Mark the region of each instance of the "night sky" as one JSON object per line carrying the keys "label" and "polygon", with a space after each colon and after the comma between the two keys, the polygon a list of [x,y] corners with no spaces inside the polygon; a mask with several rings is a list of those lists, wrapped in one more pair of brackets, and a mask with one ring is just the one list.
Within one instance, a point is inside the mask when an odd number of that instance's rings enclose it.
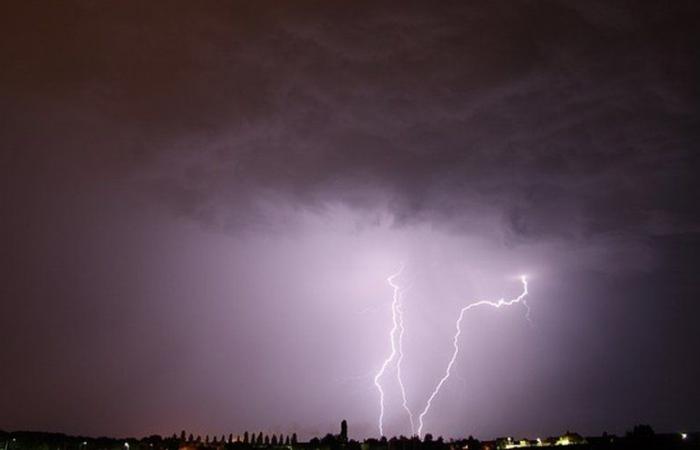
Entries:
{"label": "night sky", "polygon": [[[191,2],[16,0],[0,5],[0,429],[127,436],[160,433],[298,432],[301,439],[334,431],[342,418],[349,420],[351,437],[376,436],[379,405],[373,377],[389,351],[392,291],[386,279],[400,268],[406,331],[403,370],[410,408],[419,410],[444,370],[459,308],[478,299],[514,298],[521,290],[518,275],[529,276],[530,324],[521,305],[475,310],[464,318],[460,357],[426,420],[425,431],[446,437],[557,434],[569,429],[585,434],[622,433],[637,423],[649,423],[658,431],[700,430],[700,286],[697,271],[700,266],[700,4],[696,1]],[[386,377],[386,434],[410,433],[391,370]]]}

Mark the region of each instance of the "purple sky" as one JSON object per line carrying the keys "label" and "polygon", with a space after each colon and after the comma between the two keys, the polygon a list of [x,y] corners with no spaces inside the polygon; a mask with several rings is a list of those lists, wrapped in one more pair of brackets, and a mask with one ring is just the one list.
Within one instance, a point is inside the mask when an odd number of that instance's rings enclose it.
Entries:
{"label": "purple sky", "polygon": [[[698,161],[700,87],[700,8],[697,2],[554,1],[398,2],[114,2],[17,0],[0,9],[0,427],[98,435],[170,434],[181,429],[203,434],[250,431],[298,432],[302,438],[335,430],[342,417],[349,420],[351,437],[377,435],[378,395],[371,379],[389,350],[391,288],[385,279],[405,263],[399,283],[411,287],[404,299],[406,326],[404,373],[411,408],[419,411],[449,359],[454,322],[461,307],[474,300],[516,296],[521,289],[517,275],[529,275],[532,326],[521,307],[475,311],[465,318],[462,349],[451,377],[426,418],[426,431],[445,436],[548,435],[570,429],[585,433],[622,432],[640,421],[666,431],[700,429],[699,294],[700,235]],[[388,374],[386,432],[409,434],[408,423]]]}

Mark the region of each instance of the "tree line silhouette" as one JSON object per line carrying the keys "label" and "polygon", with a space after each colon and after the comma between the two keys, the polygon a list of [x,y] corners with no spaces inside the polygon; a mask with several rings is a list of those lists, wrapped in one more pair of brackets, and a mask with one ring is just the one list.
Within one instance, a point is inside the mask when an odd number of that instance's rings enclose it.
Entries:
{"label": "tree line silhouette", "polygon": [[94,438],[53,433],[20,431],[16,432],[0,432],[0,450],[249,450],[253,449],[306,450],[507,450],[532,447],[565,446],[572,449],[609,450],[681,450],[700,449],[700,433],[676,433],[656,434],[649,425],[637,425],[623,436],[616,436],[605,433],[601,436],[584,438],[576,433],[567,432],[561,436],[533,440],[505,437],[487,441],[481,441],[471,436],[464,439],[445,439],[427,434],[421,439],[417,436],[369,438],[361,442],[348,438],[347,422],[342,421],[340,434],[329,433],[322,437],[315,437],[306,442],[298,441],[296,433],[288,434],[279,433],[245,432],[241,435],[201,436],[184,431],[165,438],[158,435],[152,435],[141,439],[131,438],[120,439],[105,437]]}

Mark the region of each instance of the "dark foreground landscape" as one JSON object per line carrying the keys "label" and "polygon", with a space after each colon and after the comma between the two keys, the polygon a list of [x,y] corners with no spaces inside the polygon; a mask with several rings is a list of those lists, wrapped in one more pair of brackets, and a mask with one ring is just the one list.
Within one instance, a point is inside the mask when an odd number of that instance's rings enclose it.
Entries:
{"label": "dark foreground landscape", "polygon": [[347,424],[343,420],[339,434],[328,434],[321,438],[316,437],[306,442],[299,442],[296,435],[253,433],[246,432],[241,435],[231,434],[204,438],[182,431],[169,437],[154,435],[142,438],[124,438],[71,436],[60,433],[30,432],[26,431],[10,432],[0,431],[0,442],[3,450],[241,450],[255,449],[294,450],[334,450],[338,449],[361,450],[493,450],[536,447],[565,447],[575,449],[700,449],[700,433],[655,433],[649,425],[638,425],[621,437],[605,433],[600,436],[584,436],[568,431],[561,435],[542,438],[501,437],[489,440],[479,440],[471,436],[463,439],[445,439],[426,434],[424,438],[403,436],[377,439],[369,438],[361,442],[347,437]]}

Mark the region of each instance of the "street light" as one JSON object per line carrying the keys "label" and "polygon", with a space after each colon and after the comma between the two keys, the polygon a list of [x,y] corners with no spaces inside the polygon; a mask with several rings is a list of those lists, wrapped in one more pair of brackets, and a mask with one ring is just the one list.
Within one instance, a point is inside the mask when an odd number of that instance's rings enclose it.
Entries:
{"label": "street light", "polygon": [[687,440],[688,436],[687,433],[681,433],[681,436],[682,440]]}

